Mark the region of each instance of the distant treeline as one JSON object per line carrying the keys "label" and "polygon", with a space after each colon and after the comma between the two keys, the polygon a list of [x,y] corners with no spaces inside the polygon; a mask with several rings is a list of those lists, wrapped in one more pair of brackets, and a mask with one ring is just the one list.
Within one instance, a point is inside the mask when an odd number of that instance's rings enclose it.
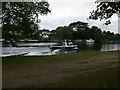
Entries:
{"label": "distant treeline", "polygon": [[113,32],[107,31],[103,31],[99,28],[96,26],[88,27],[88,23],[83,22],[79,21],[71,23],[70,22],[69,26],[58,27],[56,30],[53,30],[51,36],[50,34],[50,39],[61,40],[67,39],[67,40],[71,39],[72,40],[78,40],[78,39],[82,40],[91,39],[95,40],[95,42],[109,41],[120,40],[120,34],[114,34]]}

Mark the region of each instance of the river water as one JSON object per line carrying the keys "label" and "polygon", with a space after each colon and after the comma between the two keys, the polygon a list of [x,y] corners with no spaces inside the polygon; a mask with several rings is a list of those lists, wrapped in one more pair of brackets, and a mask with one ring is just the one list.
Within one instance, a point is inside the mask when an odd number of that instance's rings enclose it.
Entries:
{"label": "river water", "polygon": [[[17,55],[24,54],[25,52],[25,56],[29,56],[40,55],[51,55],[60,53],[60,51],[58,50],[56,50],[52,52],[51,51],[48,47],[50,45],[58,45],[58,43],[54,43],[52,42],[50,43],[19,43],[18,46],[20,47],[2,47],[2,55],[0,55],[0,57],[4,57]],[[75,43],[78,45],[79,51],[80,52],[89,50],[92,51],[90,50],[95,51],[109,51],[116,50],[120,50],[120,44],[102,44],[98,43],[100,44],[88,43],[82,43],[78,42],[80,43]],[[68,53],[67,51],[66,53]]]}

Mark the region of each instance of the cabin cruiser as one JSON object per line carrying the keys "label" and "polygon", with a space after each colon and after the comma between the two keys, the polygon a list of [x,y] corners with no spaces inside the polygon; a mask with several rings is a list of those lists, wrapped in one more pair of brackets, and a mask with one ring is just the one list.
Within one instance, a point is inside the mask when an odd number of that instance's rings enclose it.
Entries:
{"label": "cabin cruiser", "polygon": [[72,50],[78,50],[78,49],[77,45],[75,45],[69,40],[67,43],[66,39],[62,44],[61,46],[49,46],[50,49],[53,50],[59,49],[67,51]]}
{"label": "cabin cruiser", "polygon": [[88,43],[94,43],[94,40],[92,39],[90,39],[85,41]]}

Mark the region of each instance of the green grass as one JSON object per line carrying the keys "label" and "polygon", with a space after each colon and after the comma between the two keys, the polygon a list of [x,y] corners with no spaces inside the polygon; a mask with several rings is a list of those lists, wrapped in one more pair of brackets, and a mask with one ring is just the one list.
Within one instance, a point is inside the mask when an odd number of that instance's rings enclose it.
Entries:
{"label": "green grass", "polygon": [[73,53],[58,55],[44,56],[31,56],[27,57],[23,56],[18,56],[8,57],[2,58],[2,65],[5,66],[13,66],[27,64],[41,62],[49,62],[60,61],[73,60],[77,60],[81,58],[85,58],[94,56],[102,54],[115,54],[119,52],[120,52],[120,51],[114,51],[106,52],[92,51],[89,51],[85,52]]}
{"label": "green grass", "polygon": [[65,78],[61,81],[55,82],[56,83],[52,82],[48,83],[41,86],[37,85],[30,85],[22,86],[21,88],[27,87],[28,88],[118,88],[119,86],[119,80],[118,67],[111,67],[113,68],[109,68],[97,71],[93,71],[82,74],[80,74],[74,77],[68,78],[67,77]]}
{"label": "green grass", "polygon": [[64,81],[59,82],[57,83],[53,83],[43,86],[44,87],[51,88],[55,87],[53,88],[61,88],[59,87],[66,88],[115,88],[119,86],[119,79],[118,72],[118,68],[114,67],[115,68],[111,68],[107,69],[109,68],[99,71],[95,72],[95,71],[93,72],[85,73],[85,75],[79,75],[76,77],[68,78],[64,78]]}
{"label": "green grass", "polygon": [[[64,73],[66,74],[73,73],[73,77],[64,77],[62,78],[58,81],[54,82],[44,83],[40,86],[41,85],[32,83],[31,85],[29,84],[25,84],[20,88],[118,88],[119,86],[119,76],[118,72],[119,70],[117,61],[111,61],[109,62],[104,62],[99,64],[95,66],[87,65],[83,68],[84,67],[76,68],[67,68],[60,71],[55,71],[53,68],[53,76],[59,74],[60,73]],[[28,64],[32,63],[47,62],[57,62],[71,60],[78,60],[95,56],[104,55],[115,55],[120,53],[120,51],[111,51],[107,52],[89,51],[85,51],[87,52],[74,53],[58,55],[46,56],[40,56],[22,57],[24,56],[9,57],[3,58],[2,61],[3,66],[14,66]],[[26,75],[28,76],[23,78],[27,79],[31,79],[31,77],[33,77],[38,78],[43,76],[36,75],[38,76],[32,76]],[[85,64],[90,62],[82,61],[84,62],[77,63],[80,64]],[[109,67],[107,66],[112,66],[110,65],[116,65],[113,67]],[[79,73],[76,72],[82,72],[84,73]],[[78,74],[74,74],[75,73],[77,73]],[[108,68],[103,68],[106,67]],[[114,60],[114,58],[112,59]],[[89,71],[90,69],[90,73]],[[51,77],[53,78],[55,77]]]}

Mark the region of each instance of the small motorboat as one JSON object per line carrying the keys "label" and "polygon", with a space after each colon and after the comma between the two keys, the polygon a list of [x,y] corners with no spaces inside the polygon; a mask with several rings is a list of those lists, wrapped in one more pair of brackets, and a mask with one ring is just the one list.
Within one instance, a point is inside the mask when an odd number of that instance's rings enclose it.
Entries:
{"label": "small motorboat", "polygon": [[67,51],[70,50],[77,50],[78,49],[77,45],[75,45],[69,40],[67,43],[66,39],[62,44],[61,46],[49,46],[50,49],[53,50],[59,49]]}
{"label": "small motorboat", "polygon": [[94,43],[94,40],[92,39],[90,39],[85,41],[88,43]]}

